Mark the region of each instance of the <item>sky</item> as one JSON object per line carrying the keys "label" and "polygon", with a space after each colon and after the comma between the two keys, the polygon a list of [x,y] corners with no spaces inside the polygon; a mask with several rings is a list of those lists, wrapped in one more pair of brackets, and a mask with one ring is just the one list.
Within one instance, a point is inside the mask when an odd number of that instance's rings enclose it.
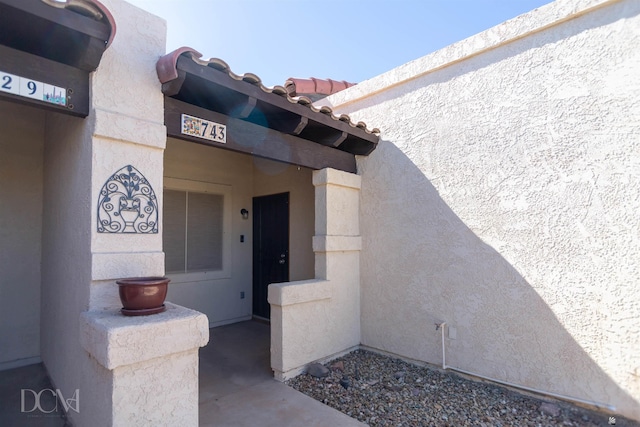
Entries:
{"label": "sky", "polygon": [[167,53],[181,46],[188,46],[203,54],[203,60],[213,57],[225,60],[236,74],[253,73],[259,76],[266,86],[283,85],[288,78],[328,78],[358,83],[381,74],[403,64],[490,28],[507,20],[551,2],[550,0],[244,0],[126,0],[137,6],[167,20]]}

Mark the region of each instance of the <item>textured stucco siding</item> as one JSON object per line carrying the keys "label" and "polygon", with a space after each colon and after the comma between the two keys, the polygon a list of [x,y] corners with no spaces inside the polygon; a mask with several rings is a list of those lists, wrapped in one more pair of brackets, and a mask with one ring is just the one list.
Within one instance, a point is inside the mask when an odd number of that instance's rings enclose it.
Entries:
{"label": "textured stucco siding", "polygon": [[[62,391],[63,395],[72,396],[76,389],[82,394],[81,411],[86,414],[92,413],[91,402],[95,403],[95,408],[103,405],[108,387],[105,378],[89,377],[85,371],[94,364],[79,345],[79,312],[88,309],[91,277],[90,224],[91,203],[90,199],[91,167],[90,127],[86,120],[55,114],[48,114],[45,132],[44,169],[44,182],[42,250],[41,352],[43,361],[54,386]],[[92,415],[103,416],[106,421],[110,419],[99,410]],[[74,411],[70,411],[69,417],[76,420]]]}
{"label": "textured stucco siding", "polygon": [[359,193],[361,178],[356,175],[332,169],[314,170],[312,182],[315,187],[315,218],[313,242],[313,250],[315,254],[315,279],[295,281],[269,285],[268,299],[271,306],[271,365],[277,380],[285,380],[301,373],[309,362],[331,359],[356,347],[360,342],[360,315],[359,306],[360,264]]}
{"label": "textured stucco siding", "polygon": [[[225,255],[229,258],[230,269],[227,277],[193,280],[184,275],[169,274],[173,281],[169,287],[168,300],[184,306],[198,310],[206,314],[212,327],[249,319],[252,315],[252,256],[253,252],[252,197],[286,192],[290,192],[290,280],[302,280],[314,277],[314,255],[312,249],[312,241],[314,221],[314,188],[312,184],[311,170],[253,157],[248,155],[169,138],[164,158],[165,177],[220,185],[230,188],[230,228],[224,232],[230,235],[230,247]],[[243,208],[249,210],[250,218],[244,221],[240,213]],[[245,292],[245,298],[240,298],[241,292]],[[239,241],[242,234],[244,242]]]}
{"label": "textured stucco siding", "polygon": [[[156,192],[161,191],[163,150],[166,139],[166,130],[163,123],[163,99],[155,70],[155,62],[165,49],[165,22],[121,0],[101,0],[115,17],[118,28],[113,42],[105,52],[97,70],[90,75],[91,109],[89,116],[83,119],[52,113],[46,114],[44,160],[44,198],[43,202],[41,348],[42,358],[55,388],[59,388],[64,396],[72,396],[77,389],[80,397],[79,412],[69,411],[68,415],[73,425],[119,426],[114,410],[127,390],[114,381],[114,372],[104,368],[80,344],[80,314],[88,310],[116,309],[121,307],[114,279],[131,275],[155,275],[164,273],[164,261],[160,234],[150,235],[97,233],[97,204],[101,188],[110,175],[129,164],[137,168],[150,182]],[[185,377],[184,395],[189,392]],[[171,404],[166,404],[166,410],[171,412]]]}
{"label": "textured stucco siding", "polygon": [[[202,312],[208,316],[211,327],[249,319],[252,313],[251,296],[252,229],[250,220],[243,220],[240,214],[242,207],[251,210],[253,175],[251,157],[240,154],[175,139],[169,139],[164,157],[165,177],[221,185],[230,188],[230,201],[231,229],[225,230],[225,234],[231,234],[230,245],[224,256],[228,258],[230,269],[226,277],[211,279],[201,278],[197,280],[189,280],[186,274],[169,274],[173,281],[169,287],[168,300]],[[245,292],[246,298],[240,299],[240,292]],[[245,242],[240,242],[240,235],[245,235]]]}
{"label": "textured stucco siding", "polygon": [[0,102],[0,270],[2,274],[0,278],[0,370],[39,362],[40,353],[40,281],[43,181],[43,162],[45,113],[39,110],[6,102]]}
{"label": "textured stucco siding", "polygon": [[612,406],[616,412],[640,420],[640,190],[640,3],[633,1],[559,1],[328,98],[336,111],[381,128],[382,142],[374,153],[357,161],[362,180],[361,207],[362,254],[361,265],[362,344],[433,364],[442,363],[440,336],[433,323],[446,322],[457,330],[457,339],[446,339],[447,365],[501,380]]}

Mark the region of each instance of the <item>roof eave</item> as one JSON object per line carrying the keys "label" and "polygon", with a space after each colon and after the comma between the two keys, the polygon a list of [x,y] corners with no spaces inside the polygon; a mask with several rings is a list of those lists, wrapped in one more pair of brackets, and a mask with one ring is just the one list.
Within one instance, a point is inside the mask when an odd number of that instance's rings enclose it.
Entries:
{"label": "roof eave", "polygon": [[378,129],[369,130],[363,122],[354,123],[347,115],[336,116],[329,107],[316,108],[308,98],[292,98],[284,87],[278,86],[266,88],[255,74],[235,75],[224,61],[218,59],[200,60],[201,54],[191,48],[183,47],[164,56],[157,62],[157,73],[165,95],[191,104],[250,122],[257,123],[269,128],[358,155],[369,155],[375,148],[379,140]]}
{"label": "roof eave", "polygon": [[114,38],[116,26],[113,17],[107,8],[96,0],[75,0],[71,2],[58,2],[50,0],[25,1],[21,0],[0,0],[0,44],[18,50],[89,72],[94,71],[98,66],[104,52]]}

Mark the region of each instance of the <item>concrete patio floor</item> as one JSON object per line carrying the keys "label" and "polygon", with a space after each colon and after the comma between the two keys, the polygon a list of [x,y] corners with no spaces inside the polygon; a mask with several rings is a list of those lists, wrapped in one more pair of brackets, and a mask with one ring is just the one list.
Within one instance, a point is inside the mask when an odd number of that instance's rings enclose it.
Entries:
{"label": "concrete patio floor", "polygon": [[273,427],[300,426],[311,427],[330,426],[361,427],[365,425],[273,379],[273,375],[270,366],[270,326],[253,320],[210,329],[210,343],[200,350],[200,387],[199,412],[200,426],[231,426],[235,427],[252,426]]}
{"label": "concrete patio floor", "polygon": [[[0,426],[7,427],[61,427],[66,426],[62,408],[56,408],[56,397],[49,390],[53,388],[42,363],[1,371],[0,372]],[[38,393],[37,403],[35,393]],[[24,402],[21,401],[24,394]]]}
{"label": "concrete patio floor", "polygon": [[[200,350],[199,383],[199,426],[240,427],[246,426],[277,427],[319,427],[323,426],[360,427],[365,425],[273,379],[270,363],[270,326],[261,322],[249,321],[210,329],[210,343]],[[62,427],[67,425],[61,408],[48,414],[36,409],[30,412],[21,412],[21,389],[39,391],[53,388],[42,363],[9,370],[0,371],[0,426],[15,427],[37,426],[42,427]],[[56,399],[49,391],[41,394],[41,407],[47,411],[56,407]],[[33,395],[27,391],[24,409],[28,411],[35,407]]]}

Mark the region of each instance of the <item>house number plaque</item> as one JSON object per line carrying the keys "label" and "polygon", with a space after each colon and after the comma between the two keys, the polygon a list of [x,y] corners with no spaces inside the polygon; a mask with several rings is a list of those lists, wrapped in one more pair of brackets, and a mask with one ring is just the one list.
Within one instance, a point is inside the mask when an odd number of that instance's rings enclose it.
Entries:
{"label": "house number plaque", "polygon": [[0,71],[0,91],[9,93],[23,97],[37,100],[52,104],[63,106],[67,106],[67,93],[66,89],[31,79],[26,78]]}
{"label": "house number plaque", "polygon": [[193,136],[204,139],[220,143],[226,143],[226,126],[218,123],[185,114],[181,114],[181,133],[186,135]]}

